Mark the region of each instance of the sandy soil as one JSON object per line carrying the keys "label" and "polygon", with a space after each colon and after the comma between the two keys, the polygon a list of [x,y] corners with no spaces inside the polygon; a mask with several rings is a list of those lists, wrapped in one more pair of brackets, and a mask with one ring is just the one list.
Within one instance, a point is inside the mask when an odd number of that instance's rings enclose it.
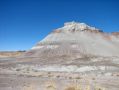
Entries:
{"label": "sandy soil", "polygon": [[[33,72],[30,76],[30,74],[24,74],[19,72],[15,73],[5,73],[1,72],[0,75],[0,90],[119,90],[119,77],[113,76],[96,76],[91,74],[89,75],[81,75],[77,73],[73,73],[59,72],[38,72],[37,74],[33,74]],[[73,89],[68,89],[68,88],[72,88]]]}
{"label": "sandy soil", "polygon": [[[39,59],[36,65],[36,63],[32,63],[35,59],[30,58],[26,59],[18,58],[20,59],[12,58],[4,58],[0,59],[0,90],[119,90],[119,77],[118,58],[111,59],[105,58],[97,58],[86,61],[84,60],[80,60],[76,62],[77,61],[72,61],[71,64],[66,64],[66,65],[59,63],[61,64],[53,64],[45,61],[46,63],[45,67],[44,65],[43,67],[42,62],[41,63]],[[107,65],[107,67],[99,67],[102,66],[102,65],[105,66]],[[95,63],[95,67],[94,64],[89,64],[93,62]],[[88,67],[84,67],[88,65],[91,65]],[[82,73],[82,68],[85,71],[83,72]],[[99,65],[101,66],[98,67],[98,64]],[[101,62],[97,61],[100,60]],[[20,62],[23,61],[25,62]],[[93,67],[94,69],[91,68]]]}

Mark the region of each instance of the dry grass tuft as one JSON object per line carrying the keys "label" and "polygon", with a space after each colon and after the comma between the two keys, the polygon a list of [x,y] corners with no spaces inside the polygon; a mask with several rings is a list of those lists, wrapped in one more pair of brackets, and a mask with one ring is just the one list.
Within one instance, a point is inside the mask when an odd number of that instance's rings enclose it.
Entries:
{"label": "dry grass tuft", "polygon": [[52,85],[48,85],[50,86],[47,86],[47,90],[56,90],[56,87]]}
{"label": "dry grass tuft", "polygon": [[70,86],[66,87],[66,89],[64,90],[82,90],[82,87],[79,85],[73,85],[75,86]]}
{"label": "dry grass tuft", "polygon": [[69,87],[64,90],[76,90],[75,87]]}
{"label": "dry grass tuft", "polygon": [[57,90],[56,87],[56,83],[54,81],[50,81],[46,83],[46,90]]}
{"label": "dry grass tuft", "polygon": [[77,77],[74,79],[81,79],[81,77]]}
{"label": "dry grass tuft", "polygon": [[105,90],[105,88],[99,86],[95,86],[95,90]]}
{"label": "dry grass tuft", "polygon": [[[84,88],[84,87],[79,85],[73,86],[71,85],[67,87],[63,90],[65,90],[92,90],[90,86],[91,85],[85,86],[85,89]],[[105,88],[98,86],[94,86],[94,90],[105,90]]]}

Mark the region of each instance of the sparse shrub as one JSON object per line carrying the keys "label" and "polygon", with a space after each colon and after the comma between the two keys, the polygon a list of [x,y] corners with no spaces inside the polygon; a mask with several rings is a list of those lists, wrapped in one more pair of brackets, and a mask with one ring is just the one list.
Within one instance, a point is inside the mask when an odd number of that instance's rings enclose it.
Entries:
{"label": "sparse shrub", "polygon": [[95,86],[95,89],[93,90],[105,90],[105,88],[99,86]]}
{"label": "sparse shrub", "polygon": [[55,77],[60,78],[59,74],[58,76]]}
{"label": "sparse shrub", "polygon": [[81,79],[81,77],[77,77],[74,79]]}
{"label": "sparse shrub", "polygon": [[48,77],[53,77],[53,75],[48,75]]}
{"label": "sparse shrub", "polygon": [[44,75],[38,75],[38,77],[42,77]]}
{"label": "sparse shrub", "polygon": [[69,79],[72,79],[72,77],[69,77]]}
{"label": "sparse shrub", "polygon": [[119,74],[115,75],[118,77],[119,77]]}
{"label": "sparse shrub", "polygon": [[29,72],[30,70],[31,69],[27,68],[26,71]]}
{"label": "sparse shrub", "polygon": [[94,90],[103,90],[101,88],[97,88]]}
{"label": "sparse shrub", "polygon": [[75,87],[69,87],[64,90],[76,90]]}
{"label": "sparse shrub", "polygon": [[95,78],[92,78],[92,80],[95,80]]}
{"label": "sparse shrub", "polygon": [[20,71],[20,69],[16,69],[16,71]]}
{"label": "sparse shrub", "polygon": [[51,74],[51,72],[48,72],[48,74]]}
{"label": "sparse shrub", "polygon": [[34,72],[38,72],[38,70],[33,70]]}
{"label": "sparse shrub", "polygon": [[66,90],[82,90],[80,85],[76,85],[78,86],[70,86],[65,89]]}

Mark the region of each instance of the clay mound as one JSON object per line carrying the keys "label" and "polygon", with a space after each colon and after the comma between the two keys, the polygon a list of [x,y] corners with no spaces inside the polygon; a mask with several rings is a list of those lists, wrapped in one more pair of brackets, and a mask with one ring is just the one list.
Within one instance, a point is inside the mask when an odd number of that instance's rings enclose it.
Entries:
{"label": "clay mound", "polygon": [[64,26],[53,31],[42,40],[35,45],[31,50],[26,53],[27,56],[38,57],[42,56],[46,57],[53,56],[53,57],[57,55],[65,55],[79,57],[82,55],[86,55],[101,56],[119,56],[119,43],[118,38],[114,37],[111,34],[105,33],[101,30],[94,27],[92,27],[84,23],[72,22],[67,22],[69,23],[65,23]]}

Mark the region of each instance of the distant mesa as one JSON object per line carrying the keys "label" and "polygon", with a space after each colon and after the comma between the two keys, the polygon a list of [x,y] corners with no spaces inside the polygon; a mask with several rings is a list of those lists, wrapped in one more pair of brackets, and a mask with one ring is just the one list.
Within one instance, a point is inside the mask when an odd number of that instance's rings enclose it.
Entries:
{"label": "distant mesa", "polygon": [[119,38],[117,37],[119,34],[118,32],[113,32],[112,34],[106,33],[101,30],[94,27],[88,25],[84,23],[72,22],[68,22],[64,24],[64,26],[53,31],[49,34],[42,40],[37,43],[32,49],[28,51],[26,55],[30,56],[39,57],[51,57],[62,56],[79,57],[87,55],[100,56],[119,56]]}

